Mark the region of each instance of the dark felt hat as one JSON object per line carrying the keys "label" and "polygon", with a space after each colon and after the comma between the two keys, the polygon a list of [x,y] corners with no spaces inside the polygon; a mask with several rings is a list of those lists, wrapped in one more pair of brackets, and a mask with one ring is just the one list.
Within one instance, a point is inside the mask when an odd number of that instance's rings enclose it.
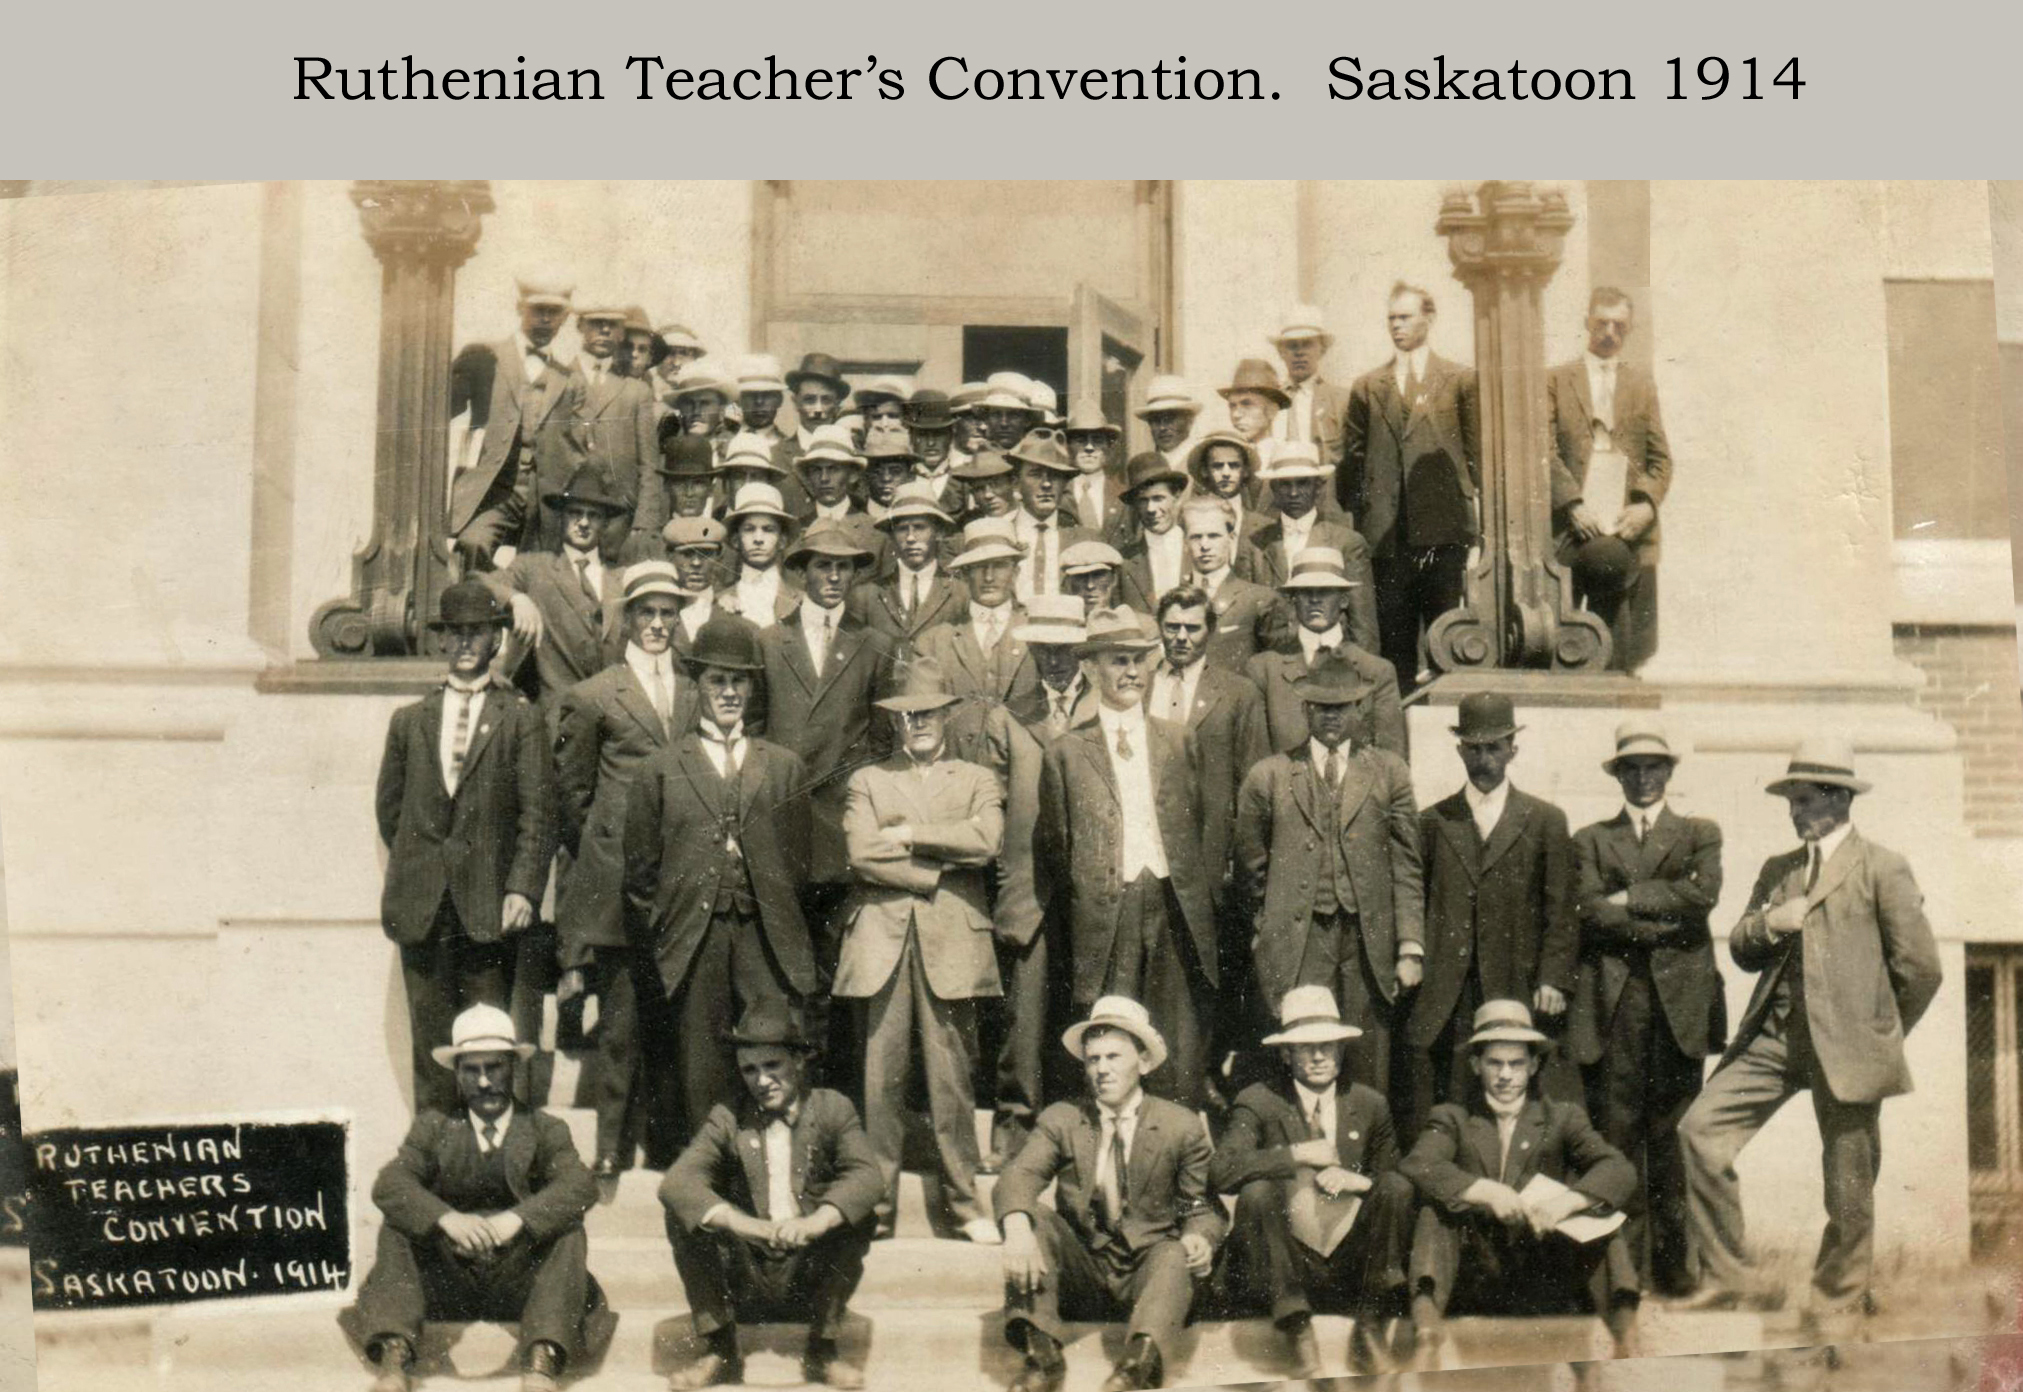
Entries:
{"label": "dark felt hat", "polygon": [[439,604],[439,616],[427,625],[432,629],[439,630],[458,625],[488,625],[503,626],[510,622],[510,611],[484,583],[475,579],[464,579],[450,586],[441,593]]}
{"label": "dark felt hat", "polygon": [[558,509],[572,505],[596,507],[613,516],[632,512],[632,505],[617,495],[605,470],[596,464],[587,463],[578,467],[562,490],[545,493],[542,500],[545,505]]}
{"label": "dark felt hat", "polygon": [[705,436],[684,434],[665,441],[662,446],[663,460],[656,471],[664,477],[711,478],[715,472],[714,448]]}
{"label": "dark felt hat", "polygon": [[734,1027],[724,1035],[724,1042],[731,1047],[783,1047],[805,1053],[816,1053],[816,1046],[808,1036],[800,1010],[784,999],[764,997],[747,1006]]}
{"label": "dark felt hat", "polygon": [[907,427],[928,430],[953,428],[956,419],[950,397],[946,392],[930,388],[915,390],[902,408],[902,418]]}
{"label": "dark felt hat", "polygon": [[1513,703],[1507,695],[1491,692],[1476,692],[1463,697],[1458,708],[1458,723],[1449,729],[1463,743],[1490,743],[1515,734],[1522,728],[1515,723]]}
{"label": "dark felt hat", "polygon": [[1293,684],[1293,694],[1303,701],[1328,705],[1348,704],[1362,698],[1375,689],[1375,684],[1364,677],[1345,653],[1335,649],[1318,659],[1304,676]]}
{"label": "dark felt hat", "polygon": [[693,672],[709,667],[748,672],[761,672],[764,665],[757,627],[737,615],[719,612],[704,623],[690,651],[683,656],[684,664]]}
{"label": "dark felt hat", "polygon": [[1163,482],[1171,484],[1177,488],[1184,488],[1189,481],[1186,474],[1169,463],[1163,455],[1152,451],[1146,451],[1132,457],[1127,465],[1126,486],[1120,495],[1127,500],[1139,490],[1154,483]]}
{"label": "dark felt hat", "polygon": [[849,384],[843,375],[840,363],[830,355],[823,353],[808,353],[803,358],[798,368],[787,373],[785,378],[790,391],[798,391],[802,382],[810,379],[823,381],[833,386],[840,397],[848,396],[850,389]]}

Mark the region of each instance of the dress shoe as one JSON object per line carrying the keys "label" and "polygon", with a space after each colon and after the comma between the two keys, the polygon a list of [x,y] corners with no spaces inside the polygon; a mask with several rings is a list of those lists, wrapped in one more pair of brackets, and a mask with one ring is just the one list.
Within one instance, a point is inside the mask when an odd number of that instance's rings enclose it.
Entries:
{"label": "dress shoe", "polygon": [[1060,1344],[1049,1335],[1028,1325],[1025,1340],[1025,1361],[1020,1371],[1011,1384],[1008,1392],[1059,1392],[1065,1377],[1065,1361]]}
{"label": "dress shoe", "polygon": [[892,1239],[895,1235],[896,1223],[896,1216],[889,1213],[876,1217],[873,1237],[875,1241],[883,1241]]}
{"label": "dress shoe", "polygon": [[1141,1334],[1131,1337],[1124,1356],[1101,1386],[1101,1392],[1131,1392],[1135,1389],[1147,1389],[1163,1387],[1163,1362],[1159,1349],[1149,1336]]}
{"label": "dress shoe", "polygon": [[1619,1359],[1641,1357],[1642,1343],[1639,1328],[1639,1305],[1633,1300],[1614,1306],[1605,1320],[1613,1342],[1612,1356]]}
{"label": "dress shoe", "polygon": [[1310,1380],[1319,1376],[1321,1364],[1317,1338],[1310,1318],[1301,1318],[1283,1327],[1288,1351],[1288,1377],[1295,1380]]}
{"label": "dress shoe", "polygon": [[740,1355],[725,1353],[714,1346],[691,1363],[671,1373],[668,1382],[669,1392],[696,1392],[700,1389],[716,1386],[742,1384],[744,1377],[744,1367]]}
{"label": "dress shoe", "polygon": [[961,1227],[962,1236],[968,1241],[977,1245],[992,1246],[1001,1245],[1003,1240],[1001,1232],[995,1222],[986,1217],[978,1217],[967,1221]]}
{"label": "dress shoe", "polygon": [[409,1392],[411,1381],[409,1369],[413,1359],[413,1348],[405,1338],[394,1336],[381,1340],[375,1356],[376,1375],[371,1392]]}
{"label": "dress shoe", "polygon": [[1438,1371],[1443,1358],[1445,1333],[1443,1315],[1430,1295],[1421,1294],[1413,1297],[1409,1319],[1413,1329],[1414,1351],[1413,1364],[1420,1371]]}
{"label": "dress shoe", "polygon": [[614,1153],[601,1155],[597,1159],[593,1168],[593,1176],[600,1180],[616,1180],[621,1173],[623,1168],[619,1156]]}
{"label": "dress shoe", "polygon": [[1387,1370],[1387,1361],[1380,1334],[1382,1321],[1380,1316],[1366,1312],[1355,1317],[1348,1344],[1347,1361],[1350,1371],[1361,1376],[1374,1376]]}
{"label": "dress shoe", "polygon": [[856,1365],[843,1357],[833,1339],[818,1339],[810,1337],[803,1356],[802,1369],[804,1380],[811,1384],[825,1384],[830,1387],[852,1392],[865,1386],[864,1374]]}

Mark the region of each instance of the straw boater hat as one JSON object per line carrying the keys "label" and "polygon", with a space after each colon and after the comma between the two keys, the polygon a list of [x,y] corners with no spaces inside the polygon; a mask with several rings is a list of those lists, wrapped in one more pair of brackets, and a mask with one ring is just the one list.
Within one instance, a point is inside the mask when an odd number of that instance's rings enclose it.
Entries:
{"label": "straw boater hat", "polygon": [[656,468],[656,472],[665,478],[710,478],[715,472],[714,450],[709,440],[702,436],[684,433],[673,437],[662,444],[662,461]]}
{"label": "straw boater hat", "polygon": [[1114,547],[1099,541],[1080,541],[1069,546],[1059,556],[1059,571],[1064,576],[1096,570],[1121,568],[1124,563],[1122,556]]}
{"label": "straw boater hat", "polygon": [[456,582],[443,590],[440,597],[438,617],[429,622],[428,628],[439,631],[455,626],[486,625],[503,627],[511,621],[511,613],[487,585],[473,577]]}
{"label": "straw boater hat", "polygon": [[855,390],[853,404],[858,411],[867,413],[874,400],[891,400],[901,405],[902,416],[911,391],[900,378],[888,375],[877,377]]}
{"label": "straw boater hat", "polygon": [[1766,792],[1786,797],[1793,788],[1806,784],[1848,789],[1857,794],[1868,793],[1873,784],[1855,777],[1851,745],[1845,740],[1826,737],[1812,737],[1803,741],[1791,756],[1784,776],[1769,783]]}
{"label": "straw boater hat", "polygon": [[988,388],[1007,391],[1016,396],[1029,409],[1033,409],[1032,394],[1035,382],[1023,373],[1008,370],[991,373],[986,379],[985,384]]}
{"label": "straw boater hat", "polygon": [[657,336],[666,351],[691,350],[699,353],[706,352],[705,346],[693,330],[687,326],[679,323],[666,323],[657,330]]}
{"label": "straw boater hat", "polygon": [[708,667],[753,673],[762,672],[764,667],[757,627],[733,613],[718,612],[705,622],[688,651],[680,654],[681,660],[692,674]]}
{"label": "straw boater hat", "polygon": [[1319,658],[1304,676],[1292,684],[1292,692],[1299,700],[1319,705],[1340,705],[1353,703],[1375,690],[1375,684],[1364,677],[1346,654],[1337,649]]}
{"label": "straw boater hat", "polygon": [[786,374],[788,390],[798,392],[803,381],[814,380],[824,382],[835,389],[840,399],[849,395],[850,388],[837,360],[826,353],[812,352],[804,355],[797,369]]}
{"label": "straw boater hat", "polygon": [[1146,451],[1132,457],[1127,465],[1126,486],[1119,496],[1127,501],[1140,490],[1155,483],[1167,483],[1182,489],[1189,483],[1187,474],[1171,465],[1163,455],[1154,451]]}
{"label": "straw boater hat", "polygon": [[977,381],[962,383],[949,398],[951,414],[959,416],[972,413],[977,404],[990,394],[988,383]]}
{"label": "straw boater hat", "polygon": [[1289,407],[1291,399],[1281,385],[1276,371],[1262,359],[1244,358],[1238,363],[1229,386],[1217,390],[1225,400],[1242,393],[1255,393],[1273,401],[1281,408]]}
{"label": "straw boater hat", "polygon": [[1094,611],[1085,621],[1087,636],[1075,649],[1076,657],[1088,657],[1114,650],[1144,652],[1161,645],[1157,633],[1147,621],[1127,605]]}
{"label": "straw boater hat", "polygon": [[1144,419],[1153,414],[1170,411],[1183,411],[1191,415],[1198,414],[1202,407],[1184,380],[1174,375],[1160,375],[1154,377],[1148,387],[1146,402],[1133,413],[1137,418]]}
{"label": "straw boater hat", "polygon": [[678,517],[670,520],[662,529],[664,543],[670,552],[691,548],[710,547],[720,551],[727,538],[727,530],[721,522],[707,516],[697,517]]}
{"label": "straw boater hat", "polygon": [[769,354],[752,354],[740,360],[737,367],[736,376],[740,393],[786,392],[787,388],[777,359]]}
{"label": "straw boater hat", "polygon": [[1324,350],[1335,340],[1325,329],[1323,316],[1318,306],[1303,304],[1294,306],[1284,317],[1280,329],[1268,339],[1275,345],[1297,339],[1320,339]]}
{"label": "straw boater hat", "polygon": [[1360,583],[1347,577],[1344,555],[1339,549],[1330,547],[1305,547],[1293,556],[1287,579],[1278,586],[1280,591],[1307,589],[1349,589],[1357,587]]}
{"label": "straw boater hat", "polygon": [[813,522],[785,556],[786,566],[804,565],[816,555],[850,559],[859,570],[873,564],[874,553],[861,542],[859,528],[852,523],[831,518],[820,518]]}
{"label": "straw boater hat", "polygon": [[690,598],[689,592],[681,587],[675,567],[670,562],[659,560],[646,560],[628,567],[623,574],[623,597],[625,605],[629,606],[636,600],[655,594],[665,595],[677,599]]}
{"label": "straw boater hat", "polygon": [[1144,1072],[1155,1071],[1167,1058],[1167,1043],[1151,1022],[1146,1007],[1129,997],[1112,995],[1099,998],[1093,1005],[1088,1019],[1070,1026],[1063,1034],[1062,1041],[1067,1050],[1078,1059],[1083,1057],[1083,1040],[1090,1031],[1100,1027],[1118,1029],[1137,1040],[1145,1055]]}
{"label": "straw boater hat", "polygon": [[954,529],[956,520],[941,507],[933,484],[917,479],[901,485],[886,513],[873,524],[881,529],[888,530],[902,518],[921,517],[936,521],[946,529]]}
{"label": "straw boater hat", "polygon": [[807,1034],[800,1010],[783,998],[763,997],[746,1007],[733,1028],[725,1032],[723,1040],[729,1047],[780,1047],[811,1055],[819,1051]]}
{"label": "straw boater hat", "polygon": [[1287,992],[1280,1007],[1280,1030],[1264,1037],[1261,1042],[1265,1046],[1330,1043],[1361,1037],[1364,1031],[1344,1021],[1332,992],[1321,985],[1295,986]]}
{"label": "straw boater hat", "polygon": [[1258,474],[1259,460],[1257,452],[1251,443],[1233,431],[1219,430],[1204,436],[1190,448],[1187,457],[1188,473],[1199,477],[1204,475],[1208,450],[1218,446],[1236,446],[1242,451],[1247,479]]}
{"label": "straw boater hat", "polygon": [[1104,415],[1099,402],[1085,398],[1076,401],[1064,424],[1064,433],[1069,436],[1077,434],[1100,433],[1107,435],[1113,441],[1123,433],[1120,427],[1110,423]]}
{"label": "straw boater hat", "polygon": [[1074,595],[1037,593],[1030,597],[1025,606],[1026,622],[1011,630],[1011,638],[1024,643],[1063,646],[1077,645],[1087,640],[1083,601]]}
{"label": "straw boater hat", "polygon": [[516,280],[517,301],[523,305],[543,305],[570,308],[573,300],[574,288],[573,280],[566,276],[551,272],[526,276]]}
{"label": "straw boater hat", "polygon": [[1471,1049],[1481,1045],[1503,1042],[1525,1043],[1537,1046],[1547,1043],[1547,1036],[1535,1028],[1530,1010],[1524,1003],[1515,1000],[1499,999],[1484,1002],[1473,1015],[1473,1030],[1468,1043]]}
{"label": "straw boater hat", "polygon": [[819,462],[835,462],[862,468],[863,460],[848,429],[839,424],[829,424],[816,427],[809,434],[809,445],[795,460],[796,466]]}
{"label": "straw boater hat", "polygon": [[587,463],[578,467],[561,490],[548,492],[542,495],[542,504],[559,510],[572,505],[593,507],[603,511],[608,517],[632,512],[633,506],[611,490],[606,471],[598,465]]}
{"label": "straw boater hat", "polygon": [[964,698],[950,691],[941,666],[934,657],[919,657],[904,666],[900,688],[895,694],[873,702],[881,709],[899,713],[911,713],[940,709],[960,703]]}
{"label": "straw boater hat", "polygon": [[1332,477],[1335,472],[1334,466],[1321,464],[1315,445],[1304,441],[1279,442],[1270,463],[1258,473],[1258,477],[1265,482],[1310,478],[1322,480]]}
{"label": "straw boater hat", "polygon": [[1012,460],[1064,474],[1079,474],[1078,470],[1065,449],[1061,433],[1052,427],[1042,426],[1028,431],[1008,456]]}
{"label": "straw boater hat", "polygon": [[1001,374],[994,374],[983,395],[970,405],[973,411],[989,408],[999,408],[1018,411],[1030,414],[1037,414],[1023,392],[996,380]]}
{"label": "straw boater hat", "polygon": [[771,516],[790,526],[795,522],[794,515],[786,510],[780,490],[769,484],[751,482],[738,490],[731,510],[726,513],[724,520],[727,526],[733,525],[744,516]]}
{"label": "straw boater hat", "polygon": [[1463,697],[1458,706],[1458,723],[1449,729],[1462,744],[1491,743],[1519,732],[1524,728],[1515,723],[1513,702],[1507,695],[1491,692],[1476,692]]}
{"label": "straw boater hat", "polygon": [[1017,538],[1009,519],[983,518],[972,522],[964,529],[962,550],[946,563],[949,569],[957,569],[994,560],[1023,560],[1027,549]]}
{"label": "straw boater hat", "polygon": [[744,469],[764,471],[784,478],[788,471],[773,458],[771,447],[765,440],[748,432],[741,432],[730,440],[725,448],[725,456],[717,467],[721,470]]}
{"label": "straw boater hat", "polygon": [[1644,720],[1630,720],[1619,724],[1615,733],[1615,750],[1613,756],[1603,762],[1602,767],[1605,772],[1613,776],[1617,771],[1620,760],[1631,757],[1661,757],[1676,764],[1681,757],[1671,749],[1663,728],[1655,722]]}
{"label": "straw boater hat", "polygon": [[465,1009],[453,1020],[450,1044],[431,1048],[431,1055],[438,1064],[454,1070],[461,1055],[477,1053],[511,1053],[522,1059],[532,1057],[535,1046],[517,1041],[512,1020],[503,1009],[489,1004],[478,1004]]}

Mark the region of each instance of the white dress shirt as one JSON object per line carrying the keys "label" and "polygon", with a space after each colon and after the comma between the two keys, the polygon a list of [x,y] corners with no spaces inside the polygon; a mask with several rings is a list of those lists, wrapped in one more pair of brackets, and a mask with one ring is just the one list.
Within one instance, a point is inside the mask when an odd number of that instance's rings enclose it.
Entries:
{"label": "white dress shirt", "polygon": [[1501,1182],[1509,1167],[1509,1153],[1515,1127],[1524,1107],[1523,1098],[1508,1109],[1485,1093],[1485,1101],[1496,1123],[1499,1140],[1499,1170],[1496,1179]]}
{"label": "white dress shirt", "polygon": [[[770,1115],[761,1133],[767,1180],[765,1211],[751,1216],[776,1223],[800,1216],[792,1184],[792,1128],[796,1124],[802,1103],[800,1098],[784,1112]],[[703,1215],[697,1227],[711,1227],[719,1216],[732,1210],[727,1201],[712,1205]]]}
{"label": "white dress shirt", "polygon": [[1308,540],[1318,515],[1316,510],[1309,510],[1304,516],[1296,518],[1284,513],[1280,514],[1281,541],[1287,573],[1290,574],[1293,558],[1308,546]]}
{"label": "white dress shirt", "polygon": [[679,615],[680,622],[691,641],[698,637],[702,627],[714,614],[714,593],[706,591],[699,596],[684,603]]}
{"label": "white dress shirt", "polygon": [[671,720],[674,705],[676,680],[670,653],[648,654],[635,643],[628,642],[624,654],[625,663],[638,681],[665,726]]}
{"label": "white dress shirt", "polygon": [[450,676],[444,698],[442,723],[439,735],[439,755],[445,787],[453,796],[458,789],[459,774],[455,766],[455,749],[459,704],[468,700],[469,708],[465,722],[465,754],[477,736],[481,714],[490,685],[489,676],[474,683],[464,683]]}
{"label": "white dress shirt", "polygon": [[1615,396],[1618,379],[1618,363],[1616,358],[1599,358],[1590,351],[1584,354],[1593,420],[1612,433],[1615,427]]}
{"label": "white dress shirt", "polygon": [[749,567],[741,567],[735,589],[739,612],[745,619],[761,629],[774,626],[777,620],[776,605],[782,582],[778,566],[770,566],[763,570],[754,570]]}
{"label": "white dress shirt", "polygon": [[[1816,866],[1821,873],[1853,830],[1851,820],[1842,823],[1832,831],[1821,837],[1812,845],[1816,847]],[[1807,878],[1811,879],[1812,867],[1809,863],[1806,872]]]}
{"label": "white dress shirt", "polygon": [[1200,678],[1207,663],[1198,656],[1185,670],[1176,671],[1169,662],[1162,662],[1153,677],[1150,706],[1161,718],[1184,724],[1193,706]]}
{"label": "white dress shirt", "polygon": [[1027,548],[1027,554],[1020,560],[1015,589],[1018,599],[1023,602],[1034,593],[1056,593],[1059,589],[1059,554],[1061,546],[1061,519],[1057,512],[1041,520],[1022,508],[1013,514],[1014,534]]}
{"label": "white dress shirt", "polygon": [[748,749],[749,742],[742,729],[742,722],[727,731],[721,729],[706,717],[699,722],[702,747],[719,776],[729,780],[740,770]]}
{"label": "white dress shirt", "polygon": [[1410,378],[1416,374],[1423,388],[1430,351],[1427,345],[1422,345],[1408,353],[1398,352],[1394,359],[1394,380],[1401,396],[1405,395]]}
{"label": "white dress shirt", "polygon": [[839,605],[833,609],[824,609],[810,596],[805,596],[797,611],[800,626],[810,652],[813,669],[818,677],[824,673],[827,658],[843,613],[843,607]]}
{"label": "white dress shirt", "polygon": [[1480,836],[1486,842],[1504,814],[1510,788],[1507,777],[1492,791],[1483,794],[1472,781],[1464,783],[1462,790]]}
{"label": "white dress shirt", "polygon": [[[1120,871],[1123,883],[1129,884],[1147,870],[1157,879],[1168,879],[1169,869],[1159,828],[1152,784],[1150,734],[1144,711],[1139,705],[1120,712],[1106,705],[1099,707],[1099,720],[1117,784],[1121,807]],[[1130,756],[1122,757],[1118,750],[1120,731],[1128,743]]]}
{"label": "white dress shirt", "polygon": [[1220,589],[1232,572],[1230,566],[1226,565],[1215,572],[1196,572],[1193,582],[1207,594],[1211,602],[1216,598]]}
{"label": "white dress shirt", "polygon": [[1101,472],[1080,474],[1073,480],[1069,494],[1079,525],[1100,534],[1104,530],[1107,496],[1105,475]]}
{"label": "white dress shirt", "polygon": [[815,520],[826,519],[843,523],[850,519],[850,501],[847,497],[840,502],[832,505],[815,502]]}
{"label": "white dress shirt", "polygon": [[1084,689],[1084,680],[1078,669],[1071,678],[1065,690],[1058,691],[1041,680],[1041,691],[1046,704],[1046,710],[1049,720],[1057,715],[1063,726],[1072,715]]}
{"label": "white dress shirt", "polygon": [[911,570],[901,563],[897,573],[897,595],[902,605],[909,614],[916,613],[927,598],[935,581],[938,571],[938,564],[931,556],[927,563],[917,571]]}
{"label": "white dress shirt", "polygon": [[593,386],[602,386],[609,375],[610,363],[608,358],[599,358],[586,353],[584,371],[589,384]]}
{"label": "white dress shirt", "polygon": [[988,655],[996,642],[1009,632],[1014,616],[1014,606],[1010,600],[995,608],[987,608],[971,603],[971,620],[974,633],[980,648]]}
{"label": "white dress shirt", "polygon": [[1331,1083],[1322,1091],[1316,1092],[1295,1079],[1294,1085],[1300,1104],[1302,1116],[1312,1125],[1318,1107],[1321,1137],[1333,1145],[1336,1141],[1337,1084]]}
{"label": "white dress shirt", "polygon": [[[488,1123],[482,1120],[474,1113],[468,1114],[478,1151],[481,1155],[487,1154],[503,1145],[514,1111],[513,1105],[509,1101],[504,1111],[495,1119]],[[486,1126],[492,1127],[492,1140],[488,1143],[486,1139]]]}
{"label": "white dress shirt", "polygon": [[1306,664],[1310,667],[1317,659],[1321,647],[1337,648],[1346,640],[1342,627],[1339,623],[1325,631],[1317,633],[1303,626],[1298,629],[1298,638]]}
{"label": "white dress shirt", "polygon": [[515,341],[521,354],[526,382],[530,385],[539,380],[552,361],[552,345],[547,349],[536,348],[523,333],[515,333]]}
{"label": "white dress shirt", "polygon": [[1121,1211],[1122,1178],[1116,1174],[1111,1149],[1112,1136],[1121,1137],[1124,1159],[1128,1167],[1144,1095],[1142,1089],[1137,1090],[1117,1108],[1113,1109],[1099,1102],[1097,1106],[1100,1130],[1094,1179],[1097,1192],[1103,1195],[1113,1214]]}
{"label": "white dress shirt", "polygon": [[1177,523],[1164,534],[1145,533],[1145,538],[1154,592],[1149,601],[1156,603],[1156,598],[1180,583],[1186,568],[1184,537]]}
{"label": "white dress shirt", "polygon": [[1630,820],[1631,825],[1640,843],[1647,837],[1650,829],[1664,813],[1667,804],[1661,799],[1649,807],[1641,808],[1624,803],[1624,813]]}
{"label": "white dress shirt", "polygon": [[1286,441],[1313,442],[1313,408],[1319,377],[1315,376],[1287,388],[1290,404],[1272,421],[1272,438]]}

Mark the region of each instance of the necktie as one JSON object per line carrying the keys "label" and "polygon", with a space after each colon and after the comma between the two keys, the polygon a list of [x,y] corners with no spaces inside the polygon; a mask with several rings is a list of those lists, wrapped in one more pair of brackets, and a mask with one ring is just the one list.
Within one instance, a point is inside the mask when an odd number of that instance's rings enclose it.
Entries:
{"label": "necktie", "polygon": [[1595,405],[1595,412],[1598,422],[1606,428],[1612,430],[1614,417],[1615,361],[1611,359],[1602,362],[1599,377],[1599,388]]}
{"label": "necktie", "polygon": [[1049,718],[1049,727],[1057,732],[1065,727],[1068,716],[1068,697],[1066,692],[1050,692],[1050,701],[1051,710]]}
{"label": "necktie", "polygon": [[1178,669],[1169,668],[1167,718],[1179,722],[1185,719],[1184,702],[1185,691],[1183,673]]}
{"label": "necktie", "polygon": [[1310,1139],[1326,1139],[1324,1116],[1323,1098],[1316,1097],[1308,1120],[1310,1131]]}
{"label": "necktie", "polygon": [[450,791],[453,795],[460,783],[468,750],[471,706],[474,692],[455,688],[458,704],[452,739]]}
{"label": "necktie", "polygon": [[1120,723],[1117,730],[1116,752],[1119,758],[1128,761],[1133,757],[1133,752],[1128,735],[1128,726]]}
{"label": "necktie", "polygon": [[574,563],[580,585],[586,596],[594,600],[597,598],[596,592],[589,579],[587,568],[590,559],[586,556],[579,556],[574,559]]}
{"label": "necktie", "polygon": [[670,725],[672,712],[671,695],[668,685],[667,676],[660,665],[656,663],[652,669],[653,683],[652,697],[655,710],[660,719],[664,730]]}
{"label": "necktie", "polygon": [[1037,594],[1051,592],[1054,567],[1051,546],[1054,533],[1051,519],[1041,519],[1037,525],[1037,544],[1035,550],[1033,589]]}
{"label": "necktie", "polygon": [[1647,813],[1641,811],[1636,815],[1635,826],[1637,838],[1640,844],[1646,839],[1649,829],[1649,817]]}
{"label": "necktie", "polygon": [[496,1148],[497,1142],[497,1128],[496,1123],[488,1121],[483,1124],[482,1133],[484,1143],[483,1150],[488,1152]]}
{"label": "necktie", "polygon": [[989,612],[984,615],[985,640],[984,645],[987,652],[995,650],[1002,632],[1000,615],[995,612]]}
{"label": "necktie", "polygon": [[1106,1148],[1110,1162],[1101,1185],[1101,1194],[1106,1212],[1106,1222],[1113,1230],[1120,1226],[1127,1197],[1126,1188],[1126,1156],[1120,1118],[1104,1116],[1104,1129],[1107,1134]]}
{"label": "necktie", "polygon": [[1341,754],[1339,748],[1329,750],[1325,765],[1324,775],[1331,794],[1338,790],[1342,766]]}
{"label": "necktie", "polygon": [[1810,842],[1808,846],[1808,865],[1804,892],[1809,895],[1816,887],[1821,869],[1821,852],[1817,842]]}
{"label": "necktie", "polygon": [[919,604],[919,579],[917,573],[907,572],[903,575],[902,590],[902,608],[909,621],[916,612]]}

